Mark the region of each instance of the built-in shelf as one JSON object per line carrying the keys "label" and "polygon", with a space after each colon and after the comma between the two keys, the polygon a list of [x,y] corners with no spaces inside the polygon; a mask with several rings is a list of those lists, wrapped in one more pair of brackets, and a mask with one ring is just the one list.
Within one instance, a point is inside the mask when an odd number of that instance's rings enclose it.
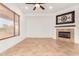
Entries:
{"label": "built-in shelf", "polygon": [[75,27],[77,25],[64,25],[62,26],[54,26],[57,27]]}

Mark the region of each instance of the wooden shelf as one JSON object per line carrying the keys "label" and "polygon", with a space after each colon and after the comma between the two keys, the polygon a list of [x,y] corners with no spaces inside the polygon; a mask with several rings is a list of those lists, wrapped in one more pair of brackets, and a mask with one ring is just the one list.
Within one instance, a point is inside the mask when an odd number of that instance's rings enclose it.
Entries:
{"label": "wooden shelf", "polygon": [[62,26],[54,26],[57,27],[75,27],[77,25],[64,25]]}

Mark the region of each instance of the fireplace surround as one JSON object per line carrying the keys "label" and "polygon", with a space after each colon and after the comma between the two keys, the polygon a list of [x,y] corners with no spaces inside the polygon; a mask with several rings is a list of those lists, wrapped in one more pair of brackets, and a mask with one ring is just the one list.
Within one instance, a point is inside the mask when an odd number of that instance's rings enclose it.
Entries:
{"label": "fireplace surround", "polygon": [[74,29],[56,29],[56,38],[57,40],[61,40],[70,42],[74,42]]}

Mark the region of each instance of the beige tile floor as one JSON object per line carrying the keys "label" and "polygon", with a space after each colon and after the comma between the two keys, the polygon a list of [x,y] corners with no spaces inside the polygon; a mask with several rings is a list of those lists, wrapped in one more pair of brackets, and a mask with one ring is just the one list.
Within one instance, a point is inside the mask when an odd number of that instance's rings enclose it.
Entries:
{"label": "beige tile floor", "polygon": [[74,56],[72,55],[77,56],[79,55],[79,45],[77,44],[72,43],[58,40],[56,40],[48,38],[47,39],[45,38],[29,38],[27,39],[26,39],[21,42],[15,46],[9,49],[1,54],[0,55],[3,56]]}

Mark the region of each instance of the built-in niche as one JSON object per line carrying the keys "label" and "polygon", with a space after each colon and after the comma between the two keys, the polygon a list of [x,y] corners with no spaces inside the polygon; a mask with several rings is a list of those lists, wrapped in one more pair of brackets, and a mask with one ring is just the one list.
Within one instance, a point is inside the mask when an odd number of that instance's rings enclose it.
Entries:
{"label": "built-in niche", "polygon": [[20,16],[9,8],[4,5],[1,3],[0,4],[0,39],[5,39],[9,38],[20,35]]}

